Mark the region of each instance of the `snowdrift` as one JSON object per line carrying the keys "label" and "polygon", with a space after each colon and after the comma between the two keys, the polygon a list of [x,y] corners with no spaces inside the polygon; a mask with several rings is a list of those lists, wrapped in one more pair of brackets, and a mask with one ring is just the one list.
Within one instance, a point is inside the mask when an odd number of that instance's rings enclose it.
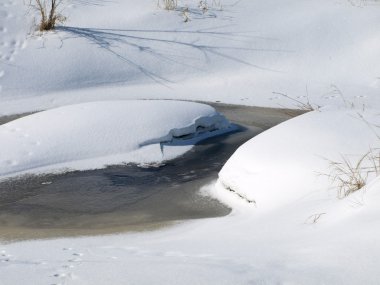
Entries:
{"label": "snowdrift", "polygon": [[196,141],[211,135],[220,133],[227,130],[229,126],[228,121],[211,107],[206,105],[196,103],[167,101],[146,101],[108,101],[87,103],[62,107],[38,113],[10,122],[0,127],[0,139],[1,143],[0,156],[0,177],[8,176],[26,172],[43,172],[67,168],[74,169],[88,169],[99,168],[109,164],[126,163],[145,163],[160,162],[173,158],[186,152]]}
{"label": "snowdrift", "polygon": [[[380,118],[376,111],[367,110],[363,112],[355,110],[324,110],[311,112],[285,122],[257,136],[240,147],[227,162],[219,174],[219,182],[223,188],[233,192],[235,196],[252,203],[261,209],[272,209],[321,191],[328,193],[328,189],[333,188],[329,176],[335,170],[330,166],[332,162],[343,163],[344,157],[354,165],[370,150],[379,146],[378,129],[374,126],[380,122]],[[332,194],[335,198],[337,193],[333,190]]]}

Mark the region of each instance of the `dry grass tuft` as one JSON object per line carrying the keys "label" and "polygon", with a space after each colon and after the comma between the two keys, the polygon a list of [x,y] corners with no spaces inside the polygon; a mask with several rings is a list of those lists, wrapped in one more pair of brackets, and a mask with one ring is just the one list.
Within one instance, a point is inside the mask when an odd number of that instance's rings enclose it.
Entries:
{"label": "dry grass tuft", "polygon": [[361,157],[354,163],[344,156],[342,156],[342,161],[338,162],[329,160],[331,171],[327,176],[329,177],[333,184],[336,184],[338,198],[340,199],[344,198],[353,193],[363,188],[367,183],[370,175],[378,176],[380,173],[380,158],[379,154],[375,155],[373,150],[371,150]]}
{"label": "dry grass tuft", "polygon": [[50,4],[49,6],[47,3],[49,1],[43,0],[30,0],[29,5],[31,7],[38,11],[41,17],[40,23],[38,27],[39,31],[47,31],[55,29],[57,23],[61,23],[65,21],[67,19],[60,12],[59,14],[58,8],[62,3],[63,0],[50,0]]}
{"label": "dry grass tuft", "polygon": [[208,10],[209,8],[207,2],[208,1],[202,0],[200,2],[199,0],[198,6],[202,13],[205,14]]}
{"label": "dry grass tuft", "polygon": [[286,94],[278,92],[272,92],[272,94],[279,95],[293,102],[296,108],[302,110],[306,111],[306,112],[318,110],[322,107],[321,106],[314,104],[311,103],[309,99],[309,96],[307,86],[306,89],[306,95],[302,97],[305,97],[306,101],[302,101],[299,99],[294,98]]}
{"label": "dry grass tuft", "polygon": [[176,0],[158,0],[158,5],[160,8],[160,2],[162,2],[163,6],[164,9],[169,10],[174,10],[176,9],[178,5],[178,1]]}

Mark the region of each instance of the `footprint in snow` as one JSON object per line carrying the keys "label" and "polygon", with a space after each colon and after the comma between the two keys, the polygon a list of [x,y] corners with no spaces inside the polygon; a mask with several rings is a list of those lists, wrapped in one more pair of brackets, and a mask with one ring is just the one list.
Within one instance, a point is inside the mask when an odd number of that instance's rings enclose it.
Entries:
{"label": "footprint in snow", "polygon": [[54,277],[65,278],[67,275],[68,274],[62,273],[57,273],[52,276]]}
{"label": "footprint in snow", "polygon": [[0,253],[0,262],[2,263],[6,263],[12,261],[9,259],[13,256],[9,254],[8,255],[6,251],[2,250]]}
{"label": "footprint in snow", "polygon": [[[68,279],[72,280],[76,279],[76,276],[72,273],[56,273],[55,275],[54,273],[52,277],[59,278],[64,280],[64,284],[66,284],[66,282]],[[60,284],[59,282],[58,284]]]}
{"label": "footprint in snow", "polygon": [[333,95],[329,96],[325,96],[324,99],[329,100],[329,99],[333,99],[337,97],[336,95]]}
{"label": "footprint in snow", "polygon": [[[59,271],[51,276],[57,278],[64,280],[62,281],[65,285],[69,278],[71,280],[76,279],[76,278],[70,270],[71,268],[72,270],[75,266],[72,263],[81,261],[81,259],[77,258],[73,258],[66,261],[70,263],[68,264],[64,264],[60,267],[63,269],[59,270],[60,269],[56,270]],[[69,252],[73,250],[73,248],[69,247],[64,247],[63,246],[62,251],[67,251]],[[83,254],[74,252],[72,255],[77,256],[82,256]],[[62,284],[60,283],[54,283],[57,284]]]}
{"label": "footprint in snow", "polygon": [[68,262],[73,263],[82,262],[82,259],[78,258],[75,258],[67,260]]}
{"label": "footprint in snow", "polygon": [[14,61],[14,57],[13,57],[9,55],[5,57],[4,60],[10,62]]}
{"label": "footprint in snow", "polygon": [[69,247],[65,247],[61,249],[64,251],[71,251],[74,249]]}
{"label": "footprint in snow", "polygon": [[71,264],[69,265],[63,265],[62,268],[69,269],[73,269],[75,266]]}
{"label": "footprint in snow", "polygon": [[13,40],[10,42],[10,46],[15,47],[19,46],[19,41],[15,40]]}

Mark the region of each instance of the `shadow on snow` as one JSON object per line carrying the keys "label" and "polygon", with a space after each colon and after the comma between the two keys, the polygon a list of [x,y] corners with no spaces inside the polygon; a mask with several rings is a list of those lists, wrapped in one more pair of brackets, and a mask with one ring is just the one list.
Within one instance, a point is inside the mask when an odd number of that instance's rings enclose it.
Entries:
{"label": "shadow on snow", "polygon": [[[261,48],[251,48],[252,40],[257,41],[275,41],[277,39],[254,36],[252,36],[247,33],[222,32],[215,29],[207,29],[191,31],[187,30],[171,30],[111,29],[88,28],[64,26],[57,27],[57,31],[64,32],[67,36],[62,40],[73,38],[83,38],[100,48],[112,54],[132,66],[151,79],[162,84],[171,83],[169,79],[145,66],[137,60],[133,58],[134,53],[126,57],[125,52],[126,48],[131,48],[140,54],[151,56],[165,63],[172,64],[176,64],[200,70],[198,69],[202,69],[193,65],[193,62],[203,58],[204,63],[210,63],[212,56],[220,58],[266,71],[279,72],[266,67],[254,64],[246,60],[238,54],[256,52],[270,52],[281,53],[289,51],[279,49]],[[192,56],[187,55],[197,51],[201,56]],[[221,40],[223,44],[215,44]]]}

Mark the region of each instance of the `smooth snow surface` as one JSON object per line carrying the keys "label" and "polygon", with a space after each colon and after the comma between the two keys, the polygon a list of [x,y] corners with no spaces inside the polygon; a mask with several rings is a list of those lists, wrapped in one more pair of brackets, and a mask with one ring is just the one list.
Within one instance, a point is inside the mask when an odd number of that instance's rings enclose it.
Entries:
{"label": "smooth snow surface", "polygon": [[1,143],[0,156],[0,176],[8,176],[26,172],[46,171],[66,169],[92,169],[102,167],[106,165],[122,163],[155,163],[170,159],[182,154],[191,148],[196,141],[211,135],[225,131],[229,125],[228,121],[211,107],[203,104],[187,102],[161,101],[110,101],[87,103],[62,107],[30,115],[0,126],[0,139]]}
{"label": "smooth snow surface", "polygon": [[[375,126],[380,123],[380,117],[376,110],[367,110],[363,112],[356,110],[324,110],[311,112],[285,122],[255,137],[240,147],[227,162],[219,174],[219,182],[226,188],[255,203],[258,209],[267,210],[310,196],[321,191],[328,194],[327,189],[331,188],[331,181],[328,177],[334,169],[329,165],[333,162],[343,163],[346,158],[354,166],[367,153],[372,149],[376,151],[380,146],[378,134],[379,132]],[[337,197],[336,189],[331,197]],[[369,161],[362,164],[369,167]],[[373,178],[370,174],[369,179]]]}
{"label": "smooth snow surface", "polygon": [[[312,103],[324,106],[342,104],[340,93],[348,100],[360,105],[379,105],[380,67],[376,63],[380,57],[379,20],[380,7],[378,1],[366,0],[247,0],[239,1],[233,0],[209,1],[209,10],[203,15],[197,7],[199,0],[179,0],[179,11],[168,11],[157,7],[157,0],[143,0],[91,1],[71,0],[62,12],[69,19],[54,32],[39,35],[31,32],[33,19],[38,23],[38,16],[29,11],[21,0],[4,0],[5,4],[0,9],[0,50],[1,54],[0,81],[0,114],[10,114],[45,109],[74,103],[97,100],[151,98],[190,99],[275,107],[286,106],[296,108],[297,103],[273,92],[280,92],[305,102],[307,95]],[[190,21],[185,23],[181,14],[184,7],[189,7]]]}

